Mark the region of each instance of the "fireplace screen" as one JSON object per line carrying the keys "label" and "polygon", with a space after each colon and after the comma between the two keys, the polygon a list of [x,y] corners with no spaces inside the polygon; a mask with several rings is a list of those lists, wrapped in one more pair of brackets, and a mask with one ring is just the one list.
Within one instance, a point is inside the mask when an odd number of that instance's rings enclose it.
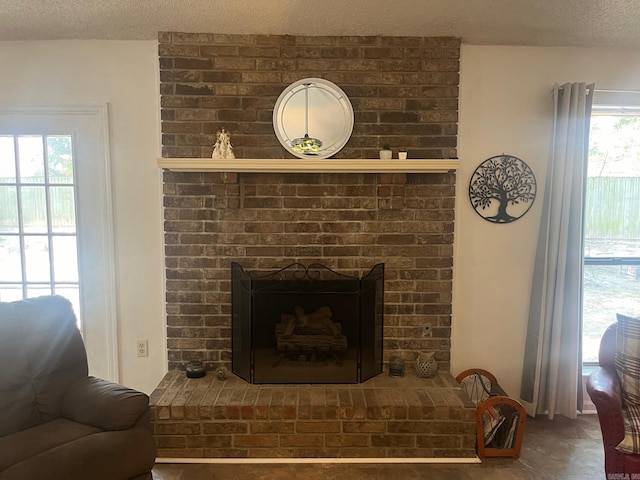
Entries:
{"label": "fireplace screen", "polygon": [[262,384],[303,383],[359,383],[382,372],[383,301],[384,295],[384,264],[377,264],[361,278],[343,275],[319,264],[313,264],[308,267],[297,263],[272,273],[258,276],[247,272],[235,261],[232,266],[232,369],[235,374],[251,383]]}

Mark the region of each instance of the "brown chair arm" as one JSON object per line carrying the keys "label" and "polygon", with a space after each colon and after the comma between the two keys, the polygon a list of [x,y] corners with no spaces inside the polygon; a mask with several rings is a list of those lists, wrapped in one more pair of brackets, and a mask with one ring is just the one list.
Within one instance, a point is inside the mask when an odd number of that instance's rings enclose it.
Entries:
{"label": "brown chair arm", "polygon": [[610,367],[601,367],[590,375],[587,381],[586,387],[592,401],[596,407],[602,432],[604,444],[613,448],[624,438],[624,423],[622,415],[622,403],[619,380],[614,369]]}
{"label": "brown chair arm", "polygon": [[131,428],[143,417],[148,418],[149,404],[149,398],[146,394],[112,382],[90,376],[77,379],[67,390],[62,400],[61,411],[64,418],[106,430],[123,430]]}

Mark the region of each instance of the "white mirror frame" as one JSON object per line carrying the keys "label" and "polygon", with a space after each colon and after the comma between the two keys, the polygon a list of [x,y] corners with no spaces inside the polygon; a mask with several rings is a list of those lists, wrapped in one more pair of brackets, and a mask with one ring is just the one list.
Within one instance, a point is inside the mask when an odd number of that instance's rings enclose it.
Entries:
{"label": "white mirror frame", "polygon": [[[339,152],[349,140],[353,129],[354,121],[353,109],[349,99],[342,89],[333,83],[322,78],[306,78],[295,82],[285,88],[275,103],[273,114],[273,125],[275,133],[282,146],[289,152],[299,158],[327,158]],[[316,154],[306,154],[295,151],[292,146],[292,142],[308,133],[310,137],[315,137],[321,129],[316,130],[314,135],[314,128],[322,125],[331,130],[326,138],[321,138],[322,146]],[[304,112],[300,111],[300,103],[304,101],[305,88],[312,89],[306,92],[322,96],[325,101],[321,107],[322,111],[318,114],[318,105],[307,107],[307,113],[309,120],[307,126],[304,117]]]}

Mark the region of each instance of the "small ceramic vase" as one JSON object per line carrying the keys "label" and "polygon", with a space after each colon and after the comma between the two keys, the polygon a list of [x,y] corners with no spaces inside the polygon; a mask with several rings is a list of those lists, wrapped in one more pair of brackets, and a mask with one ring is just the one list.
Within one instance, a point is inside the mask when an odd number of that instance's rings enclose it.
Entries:
{"label": "small ceramic vase", "polygon": [[435,376],[438,370],[438,364],[435,358],[435,352],[419,352],[416,358],[414,365],[415,370],[418,377],[427,378],[431,378]]}
{"label": "small ceramic vase", "polygon": [[392,150],[391,150],[384,149],[379,151],[379,158],[382,159],[387,160],[392,158]]}
{"label": "small ceramic vase", "polygon": [[192,360],[187,364],[186,369],[186,374],[188,378],[200,378],[206,376],[206,369],[202,361],[198,360]]}

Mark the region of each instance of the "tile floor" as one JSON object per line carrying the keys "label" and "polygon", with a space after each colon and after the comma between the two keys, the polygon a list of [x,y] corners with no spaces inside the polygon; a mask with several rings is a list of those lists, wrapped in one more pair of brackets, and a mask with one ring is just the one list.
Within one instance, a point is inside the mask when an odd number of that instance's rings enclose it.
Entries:
{"label": "tile floor", "polygon": [[328,463],[302,464],[157,464],[152,472],[154,480],[369,480],[391,480],[418,479],[441,480],[447,479],[538,480],[605,480],[603,465],[604,459],[599,423],[596,415],[582,415],[575,421],[557,416],[552,422],[545,418],[527,419],[527,423],[521,456],[518,460],[500,458],[486,459],[480,464],[334,464]]}

